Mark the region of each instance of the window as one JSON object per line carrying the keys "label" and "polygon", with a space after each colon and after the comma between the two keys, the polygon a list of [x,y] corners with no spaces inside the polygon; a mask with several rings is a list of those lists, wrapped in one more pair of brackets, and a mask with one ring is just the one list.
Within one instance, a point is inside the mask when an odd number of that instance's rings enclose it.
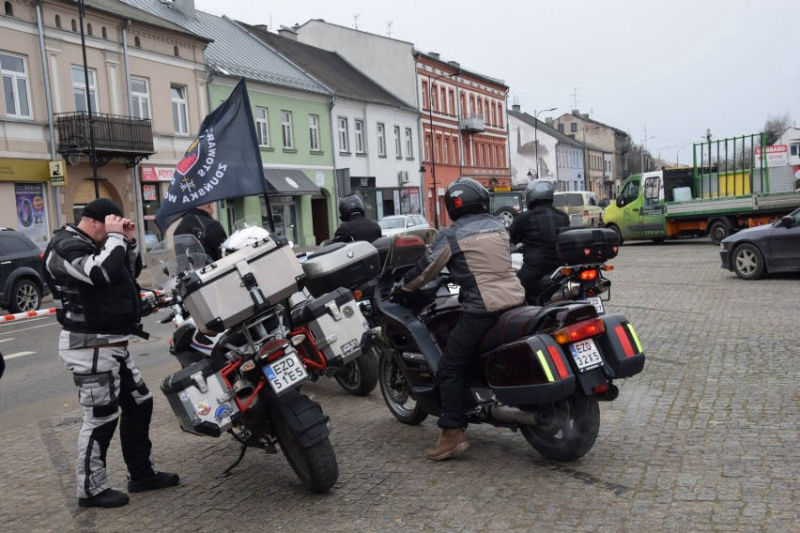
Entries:
{"label": "window", "polygon": [[101,29],[101,34],[103,39],[107,39],[108,38],[107,34],[107,30],[105,26],[104,25]]}
{"label": "window", "polygon": [[395,144],[396,156],[398,159],[402,158],[402,148],[400,128],[399,126],[394,126],[393,130],[394,134],[394,140]]}
{"label": "window", "polygon": [[406,158],[413,158],[413,133],[411,128],[405,128],[406,146]]}
{"label": "window", "polygon": [[0,53],[0,75],[2,78],[6,115],[10,117],[27,118],[32,118],[30,106],[29,82],[25,58],[21,56]]}
{"label": "window", "polygon": [[576,122],[572,122],[571,124],[570,122],[570,132],[573,133],[577,132],[577,124]]}
{"label": "window", "polygon": [[355,152],[359,154],[365,153],[364,134],[364,124],[363,120],[356,119],[354,122],[355,144]]}
{"label": "window", "polygon": [[441,87],[440,91],[441,97],[441,113],[446,114],[448,113],[446,97],[446,89],[445,87]]}
{"label": "window", "polygon": [[255,109],[255,123],[256,135],[259,146],[264,147],[270,147],[268,108],[256,106]]}
{"label": "window", "polygon": [[173,49],[173,53],[175,57],[180,57],[179,50],[178,46],[174,46]]}
{"label": "window", "polygon": [[422,83],[422,105],[423,109],[427,109],[429,104],[429,97],[428,82],[423,80]]}
{"label": "window", "polygon": [[71,28],[73,32],[77,32],[77,23],[75,19],[72,19],[71,22]]}
{"label": "window", "polygon": [[320,151],[319,123],[319,116],[315,114],[309,114],[309,119],[310,151]]}
{"label": "window", "polygon": [[377,123],[377,129],[378,151],[378,155],[381,157],[386,157],[386,148],[385,129],[385,125],[382,123]]}
{"label": "window", "polygon": [[90,36],[94,35],[93,34],[93,28],[91,23],[88,23],[87,26],[87,34]]}
{"label": "window", "polygon": [[453,89],[449,90],[449,104],[450,114],[452,115],[456,115],[455,96]]}
{"label": "window", "polygon": [[292,111],[282,110],[281,113],[281,127],[283,147],[285,149],[294,149],[292,125]]}
{"label": "window", "polygon": [[146,78],[137,77],[131,76],[131,95],[130,112],[132,117],[146,119],[151,117],[149,99],[149,84]]}
{"label": "window", "polygon": [[173,122],[175,134],[184,135],[188,134],[187,101],[186,86],[171,85],[171,95]]}
{"label": "window", "polygon": [[503,105],[502,103],[498,103],[497,107],[498,117],[497,127],[503,128],[504,127],[503,112]]}
{"label": "window", "polygon": [[[73,91],[75,107],[76,111],[83,112],[87,111],[86,81],[85,73],[83,67],[76,65],[71,65],[71,71]],[[93,113],[99,111],[97,96],[96,71],[93,69],[88,69],[89,88],[88,90]]]}
{"label": "window", "polygon": [[563,133],[564,131],[564,124],[562,123],[558,123],[557,128],[560,133]]}
{"label": "window", "polygon": [[792,156],[796,156],[800,155],[800,144],[792,144],[790,147],[790,152]]}
{"label": "window", "polygon": [[433,111],[437,111],[439,107],[438,98],[438,94],[436,86],[433,83],[431,86],[431,92],[432,96],[431,103],[431,107]]}
{"label": "window", "polygon": [[350,153],[349,140],[349,128],[348,119],[345,117],[339,117],[337,121],[338,126],[338,130],[339,148],[340,153]]}
{"label": "window", "polygon": [[134,39],[134,45],[136,48],[140,48],[141,46],[140,38],[137,36],[135,36]]}
{"label": "window", "polygon": [[490,121],[491,125],[495,125],[497,116],[496,113],[496,108],[494,102],[493,102],[489,105],[491,105],[491,112]]}
{"label": "window", "polygon": [[61,18],[59,14],[55,15],[55,24],[57,28],[61,28]]}
{"label": "window", "polygon": [[5,15],[8,16],[12,16],[13,18],[13,7],[11,3],[12,2],[6,1],[4,4]]}

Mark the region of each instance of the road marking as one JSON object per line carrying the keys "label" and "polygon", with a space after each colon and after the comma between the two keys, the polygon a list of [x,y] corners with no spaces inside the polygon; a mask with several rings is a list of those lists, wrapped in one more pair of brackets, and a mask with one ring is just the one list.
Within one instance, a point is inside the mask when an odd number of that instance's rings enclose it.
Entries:
{"label": "road marking", "polygon": [[57,322],[53,322],[53,323],[34,326],[27,328],[22,328],[13,330],[6,333],[0,333],[0,335],[8,335],[13,334],[19,332],[30,330],[47,327],[55,325],[57,326],[60,324]]}
{"label": "road marking", "polygon": [[3,356],[5,360],[9,360],[33,354],[37,353],[36,352],[30,351],[20,351],[22,352],[17,352],[12,354],[6,355]]}

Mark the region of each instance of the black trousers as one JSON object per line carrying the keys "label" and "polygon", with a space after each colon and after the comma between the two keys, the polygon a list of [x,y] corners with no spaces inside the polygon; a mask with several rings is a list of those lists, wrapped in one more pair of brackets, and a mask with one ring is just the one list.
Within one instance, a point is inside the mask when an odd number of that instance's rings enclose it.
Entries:
{"label": "black trousers", "polygon": [[469,369],[478,358],[481,341],[486,334],[496,323],[500,313],[482,314],[475,314],[463,313],[455,327],[451,332],[442,358],[440,362],[437,376],[439,384],[442,414],[438,422],[440,428],[465,428],[468,422],[466,414],[473,402],[467,383],[466,377]]}
{"label": "black trousers", "polygon": [[534,267],[524,262],[517,274],[519,279],[525,291],[526,302],[530,305],[543,305],[539,300],[541,296],[551,288],[551,284],[549,279],[542,279],[548,276],[553,272],[557,265],[551,264],[546,264],[538,265]]}

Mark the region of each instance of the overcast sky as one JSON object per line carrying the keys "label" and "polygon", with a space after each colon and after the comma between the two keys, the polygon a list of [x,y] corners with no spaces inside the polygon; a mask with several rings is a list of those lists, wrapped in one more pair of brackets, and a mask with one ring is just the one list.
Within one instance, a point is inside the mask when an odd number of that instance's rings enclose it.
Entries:
{"label": "overcast sky", "polygon": [[381,0],[297,0],[282,2],[243,0],[195,0],[199,9],[256,24],[267,24],[272,29],[317,18],[352,28],[355,14],[359,30],[386,35],[391,21],[391,36],[414,43],[419,50],[439,52],[444,60],[456,60],[468,69],[504,80],[510,87],[509,105],[518,101],[524,111],[557,107],[556,116],[577,107],[598,120],[625,130],[642,145],[646,125],[648,150],[667,159],[691,163],[691,146],[710,128],[714,138],[760,132],[768,116],[787,113],[792,121],[800,123],[800,3],[796,0],[749,1],[735,0],[569,0],[492,2],[468,0]]}

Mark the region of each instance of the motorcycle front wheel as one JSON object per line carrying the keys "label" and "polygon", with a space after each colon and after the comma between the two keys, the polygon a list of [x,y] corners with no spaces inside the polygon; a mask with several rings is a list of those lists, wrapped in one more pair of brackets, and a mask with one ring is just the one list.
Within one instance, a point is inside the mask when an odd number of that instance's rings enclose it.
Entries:
{"label": "motorcycle front wheel", "polygon": [[597,397],[588,397],[582,394],[575,394],[564,400],[539,407],[537,413],[538,423],[534,425],[521,425],[520,431],[531,446],[545,458],[564,462],[573,461],[585,455],[592,447],[599,432],[600,415]]}
{"label": "motorcycle front wheel", "polygon": [[427,415],[412,397],[410,384],[407,380],[402,370],[395,359],[391,354],[381,353],[379,357],[379,381],[382,395],[385,402],[390,411],[397,420],[407,425],[417,425],[424,421]]}
{"label": "motorcycle front wheel", "polygon": [[315,493],[325,493],[334,485],[338,478],[339,473],[337,460],[332,446],[327,436],[321,439],[315,439],[314,444],[304,446],[304,441],[312,437],[314,432],[321,430],[320,425],[327,424],[320,406],[309,398],[295,391],[290,391],[272,404],[270,418],[283,454],[298,477],[308,489]]}
{"label": "motorcycle front wheel", "polygon": [[347,393],[358,396],[364,396],[370,394],[377,384],[378,380],[378,363],[374,348],[370,349],[354,360],[350,362],[340,369],[334,376],[338,383]]}

